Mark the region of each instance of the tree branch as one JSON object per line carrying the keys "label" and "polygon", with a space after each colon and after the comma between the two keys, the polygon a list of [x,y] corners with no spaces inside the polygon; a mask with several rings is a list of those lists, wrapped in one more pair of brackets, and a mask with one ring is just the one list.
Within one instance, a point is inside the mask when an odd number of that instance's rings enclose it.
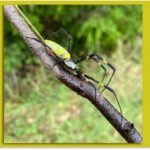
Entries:
{"label": "tree branch", "polygon": [[[122,117],[122,116],[106,98],[102,95],[98,89],[96,89],[96,95],[97,99],[95,99],[95,90],[92,85],[80,79],[68,72],[59,65],[57,64],[53,69],[52,71],[57,78],[63,83],[77,93],[82,96],[88,99],[103,115],[112,125],[128,143],[140,143],[142,142],[142,138],[138,131],[135,128],[124,116],[123,119],[122,128],[120,125]],[[5,5],[4,8],[4,12],[9,21],[13,24],[24,40],[28,46],[29,47],[31,48],[32,52],[36,54],[39,59],[50,69],[55,63],[55,60],[51,57],[49,57],[45,50],[45,49],[41,44],[36,42],[33,40],[28,39],[25,37],[30,37],[37,38],[33,32],[24,19],[20,15],[16,9],[13,5]]]}

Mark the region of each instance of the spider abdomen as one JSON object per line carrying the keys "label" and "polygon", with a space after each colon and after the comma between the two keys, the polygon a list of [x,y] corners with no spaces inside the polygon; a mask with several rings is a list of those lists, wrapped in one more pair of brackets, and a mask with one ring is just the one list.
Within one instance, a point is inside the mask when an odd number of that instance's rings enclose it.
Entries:
{"label": "spider abdomen", "polygon": [[45,40],[46,45],[49,47],[50,47],[51,50],[59,57],[65,60],[68,59],[69,61],[70,57],[70,53],[63,47],[57,43],[53,41],[49,40]]}

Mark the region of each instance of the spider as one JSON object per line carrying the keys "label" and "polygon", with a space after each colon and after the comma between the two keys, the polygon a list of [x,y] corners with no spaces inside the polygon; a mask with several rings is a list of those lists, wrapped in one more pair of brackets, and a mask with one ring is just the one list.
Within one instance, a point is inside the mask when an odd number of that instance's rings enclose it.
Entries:
{"label": "spider", "polygon": [[[73,61],[71,58],[71,44],[72,37],[67,33],[65,29],[61,28],[59,29],[51,35],[51,37],[56,35],[61,32],[62,32],[66,35],[68,39],[68,43],[67,48],[65,48],[54,41],[45,39],[47,40],[41,41],[40,40],[30,37],[26,37],[28,38],[38,42],[44,45],[49,55],[54,56],[54,57],[57,61],[56,62],[52,67],[51,70],[53,69],[58,62],[64,66],[68,69],[74,72],[76,76],[90,83],[93,82],[98,85],[98,89],[104,88],[101,90],[101,94],[105,89],[111,92],[115,97],[119,107],[121,115],[122,115],[122,110],[116,94],[113,89],[109,87],[109,84],[113,77],[115,72],[115,70],[114,66],[105,60],[100,56],[95,54],[91,54],[80,59],[76,61]],[[88,59],[89,59],[90,59],[97,63],[104,72],[101,81],[98,80],[88,75],[83,73],[83,72],[78,66],[78,64]],[[106,70],[105,65],[107,65],[112,71],[111,77],[109,79],[106,85],[105,83],[104,85],[103,81],[106,75]],[[121,120],[121,124],[122,126],[122,122]],[[96,100],[96,97],[95,98]]]}

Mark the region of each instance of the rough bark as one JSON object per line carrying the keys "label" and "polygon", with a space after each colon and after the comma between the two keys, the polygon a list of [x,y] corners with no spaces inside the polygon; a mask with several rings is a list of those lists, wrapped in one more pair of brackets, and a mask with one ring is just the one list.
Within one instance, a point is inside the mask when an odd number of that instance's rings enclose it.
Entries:
{"label": "rough bark", "polygon": [[[142,137],[140,134],[132,124],[114,108],[114,106],[102,95],[98,89],[96,89],[96,96],[97,98],[95,100],[95,90],[92,85],[84,81],[68,72],[59,65],[56,65],[53,69],[52,71],[57,78],[64,84],[70,88],[78,94],[86,98],[96,107],[98,111],[102,113],[103,115],[112,125],[128,143],[141,143],[142,141]],[[28,25],[25,20],[21,17],[16,9],[13,5],[5,5],[4,7],[4,11],[5,15],[8,19],[14,26],[20,34],[28,46],[36,55],[49,69],[55,64],[55,60],[51,57],[48,56],[46,52],[44,47],[39,43],[38,43],[33,40],[28,39],[25,37],[32,37],[37,38]],[[123,117],[123,121],[122,128],[120,125],[122,117]]]}

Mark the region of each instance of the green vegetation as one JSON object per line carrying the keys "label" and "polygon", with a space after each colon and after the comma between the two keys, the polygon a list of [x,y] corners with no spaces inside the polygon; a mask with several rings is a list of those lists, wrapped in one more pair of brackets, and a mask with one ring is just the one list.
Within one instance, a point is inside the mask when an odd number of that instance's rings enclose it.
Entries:
{"label": "green vegetation", "polygon": [[[4,90],[4,142],[7,143],[116,143],[125,142],[124,140],[107,121],[89,102],[72,91],[59,82],[30,51],[14,27],[4,17],[4,79],[5,83]],[[116,92],[122,107],[124,116],[134,123],[137,129],[142,132],[142,6],[65,6],[61,5],[53,6],[35,6],[31,5],[29,6],[21,6],[22,10],[40,33],[46,38],[48,34],[57,30],[61,27],[65,28],[73,37],[72,48],[73,58],[77,59],[75,56],[79,57],[86,54],[96,53],[102,56],[116,67],[116,73],[114,78],[110,85]],[[90,66],[83,62],[82,68],[87,72],[95,77],[100,79],[100,75],[96,66]],[[118,107],[114,98],[109,92],[105,92],[104,94],[117,109]]]}

